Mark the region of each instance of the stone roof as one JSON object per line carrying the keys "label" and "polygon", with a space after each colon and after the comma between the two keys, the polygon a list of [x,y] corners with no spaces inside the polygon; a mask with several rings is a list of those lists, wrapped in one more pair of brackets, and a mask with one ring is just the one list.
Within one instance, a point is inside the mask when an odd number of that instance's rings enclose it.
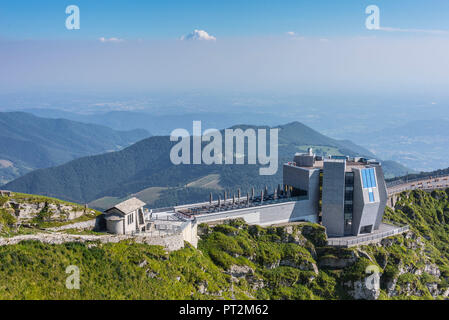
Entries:
{"label": "stone roof", "polygon": [[124,217],[120,217],[116,215],[110,214],[112,215],[106,215],[105,218],[107,220],[113,221],[117,221],[124,220]]}
{"label": "stone roof", "polygon": [[127,214],[140,208],[146,205],[147,204],[140,200],[135,197],[134,197],[122,202],[107,210],[105,211],[107,212],[114,208],[118,210],[124,214]]}

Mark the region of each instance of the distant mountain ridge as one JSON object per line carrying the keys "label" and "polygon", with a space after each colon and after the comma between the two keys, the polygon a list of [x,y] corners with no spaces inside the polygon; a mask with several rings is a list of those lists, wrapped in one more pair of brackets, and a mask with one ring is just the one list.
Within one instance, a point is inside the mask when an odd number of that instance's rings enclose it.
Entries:
{"label": "distant mountain ridge", "polygon": [[150,136],[146,130],[118,131],[99,125],[81,123],[64,119],[50,119],[42,118],[23,112],[1,112],[0,117],[0,171],[0,184],[35,169],[50,167],[61,164],[80,157],[119,150],[135,142]]}
{"label": "distant mountain ridge", "polygon": [[91,114],[82,114],[52,109],[29,109],[25,111],[39,116],[51,118],[62,118],[80,122],[98,124],[107,126],[116,130],[122,130],[145,129],[155,136],[161,136],[168,135],[175,129],[180,128],[184,128],[188,129],[192,127],[192,121],[201,119],[203,128],[209,128],[222,129],[230,127],[236,124],[249,123],[253,125],[266,125],[273,126],[288,122],[288,118],[280,115],[269,114],[254,112],[237,113],[223,112],[212,112],[190,113],[162,115],[149,113],[142,111],[113,111]]}
{"label": "distant mountain ridge", "polygon": [[[80,203],[87,203],[103,197],[111,197],[122,198],[149,188],[157,189],[158,198],[152,202],[160,206],[199,200],[205,200],[210,191],[216,192],[218,187],[235,190],[240,187],[243,193],[252,187],[261,188],[266,185],[275,186],[282,181],[282,164],[291,160],[295,152],[304,151],[310,146],[315,146],[318,153],[346,154],[352,156],[358,155],[372,157],[363,152],[363,148],[358,147],[361,152],[348,149],[355,146],[351,143],[331,139],[298,122],[294,122],[279,127],[279,169],[276,175],[270,176],[259,176],[259,165],[173,165],[169,157],[171,148],[177,142],[171,142],[168,136],[156,136],[145,139],[120,151],[100,155],[81,158],[56,167],[34,171],[7,184],[5,188],[21,192],[51,196]],[[202,189],[198,182],[203,178],[212,175],[216,178],[211,189],[206,186]],[[256,126],[237,126],[243,128],[261,128]],[[185,186],[193,183],[194,187],[190,188]],[[384,168],[388,173],[388,165]],[[202,179],[206,181],[211,179]]]}

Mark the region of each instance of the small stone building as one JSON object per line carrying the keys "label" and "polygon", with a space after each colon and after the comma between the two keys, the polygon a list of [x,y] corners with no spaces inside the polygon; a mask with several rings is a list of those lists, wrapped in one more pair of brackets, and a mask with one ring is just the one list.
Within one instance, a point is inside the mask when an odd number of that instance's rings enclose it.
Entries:
{"label": "small stone building", "polygon": [[141,232],[145,231],[145,227],[144,206],[147,204],[134,197],[122,202],[107,210],[105,212],[106,227],[108,232],[115,234],[131,234],[137,232]]}

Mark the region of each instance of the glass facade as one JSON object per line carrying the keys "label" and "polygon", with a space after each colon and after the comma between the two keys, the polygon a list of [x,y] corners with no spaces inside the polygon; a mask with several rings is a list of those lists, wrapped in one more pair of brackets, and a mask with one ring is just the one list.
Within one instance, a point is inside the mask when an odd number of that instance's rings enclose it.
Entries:
{"label": "glass facade", "polygon": [[348,172],[346,173],[345,174],[345,187],[344,204],[344,223],[345,235],[349,235],[352,234],[353,207],[353,201],[354,179],[354,173],[352,172]]}
{"label": "glass facade", "polygon": [[368,189],[369,201],[371,202],[375,202],[375,200],[374,193],[372,188],[378,187],[377,186],[375,174],[375,169],[373,168],[368,168],[366,169],[362,169],[361,171],[363,187],[364,189]]}
{"label": "glass facade", "polygon": [[373,168],[369,168],[365,169],[362,169],[361,172],[362,174],[363,188],[374,188],[377,186],[375,176],[375,169]]}

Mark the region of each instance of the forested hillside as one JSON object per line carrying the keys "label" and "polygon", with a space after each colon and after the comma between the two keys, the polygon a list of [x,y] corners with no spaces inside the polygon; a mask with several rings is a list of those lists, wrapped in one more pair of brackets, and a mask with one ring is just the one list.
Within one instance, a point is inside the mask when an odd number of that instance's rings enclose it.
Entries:
{"label": "forested hillside", "polygon": [[[313,146],[316,153],[323,155],[329,154],[373,157],[366,150],[351,143],[335,140],[327,137],[298,122],[295,122],[279,127],[279,158],[278,165],[279,169],[274,176],[259,176],[259,165],[174,165],[170,162],[170,150],[176,142],[170,142],[169,137],[151,137],[118,152],[82,158],[57,167],[32,172],[6,185],[5,188],[20,192],[45,195],[81,203],[86,203],[100,198],[109,197],[119,199],[152,187],[169,188],[161,192],[161,196],[156,200],[158,205],[173,205],[174,191],[178,203],[183,203],[201,198],[206,200],[211,190],[206,185],[201,192],[201,185],[195,184],[197,190],[189,190],[185,187],[193,182],[212,174],[217,175],[219,188],[235,190],[240,187],[244,193],[253,186],[262,189],[265,185],[273,187],[282,182],[282,164],[292,160],[294,154],[300,151],[305,152],[309,146]],[[387,163],[384,168],[388,174],[390,168]],[[244,129],[259,127],[239,126]],[[405,172],[406,168],[399,172],[395,167],[395,173]],[[195,199],[190,196],[195,193]]]}
{"label": "forested hillside", "polygon": [[148,137],[149,133],[144,130],[118,131],[99,125],[81,123],[63,119],[48,119],[21,112],[2,112],[0,116],[0,184],[5,183],[35,169],[45,168],[61,164],[80,157],[119,150],[135,142]]}

